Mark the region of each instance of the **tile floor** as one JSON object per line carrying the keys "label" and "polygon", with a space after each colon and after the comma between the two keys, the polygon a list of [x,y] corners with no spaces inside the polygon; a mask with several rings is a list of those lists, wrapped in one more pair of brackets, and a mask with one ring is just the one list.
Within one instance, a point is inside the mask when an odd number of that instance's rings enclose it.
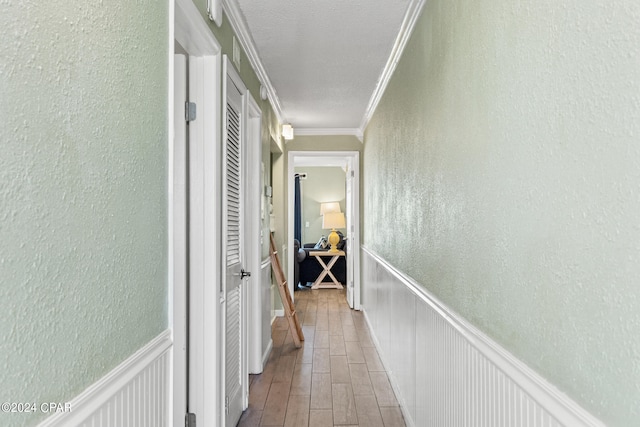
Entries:
{"label": "tile floor", "polygon": [[277,318],[272,327],[273,350],[262,374],[250,376],[249,408],[244,412],[238,424],[239,427],[258,426],[317,427],[350,426],[373,427],[405,427],[403,417],[385,371],[370,336],[363,314],[348,307],[344,290],[323,289],[297,291],[295,295],[297,311],[305,338],[302,348],[296,350],[285,318]]}

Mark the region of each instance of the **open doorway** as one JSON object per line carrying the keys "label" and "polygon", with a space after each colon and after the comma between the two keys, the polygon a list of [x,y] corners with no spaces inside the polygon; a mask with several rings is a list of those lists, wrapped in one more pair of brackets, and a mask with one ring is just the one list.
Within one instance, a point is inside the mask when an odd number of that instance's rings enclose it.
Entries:
{"label": "open doorway", "polygon": [[[331,189],[311,200],[307,204],[306,209],[317,209],[317,214],[310,211],[302,223],[302,239],[301,244],[316,241],[323,234],[328,235],[331,230],[322,230],[322,221],[320,211],[321,204],[325,202],[337,202],[344,213],[346,222],[344,229],[346,241],[346,273],[345,282],[347,301],[350,307],[356,310],[360,310],[360,273],[359,252],[360,248],[359,221],[359,153],[354,151],[334,152],[323,151],[313,152],[290,151],[288,158],[288,248],[294,248],[295,208],[294,204],[296,171],[304,174],[304,168],[318,172],[319,168],[326,168],[327,182],[344,179],[344,191],[340,192]],[[294,278],[294,262],[288,262],[287,274],[290,293],[294,296],[294,288],[297,284]],[[334,189],[336,184],[331,184]],[[327,200],[333,198],[339,200]]]}

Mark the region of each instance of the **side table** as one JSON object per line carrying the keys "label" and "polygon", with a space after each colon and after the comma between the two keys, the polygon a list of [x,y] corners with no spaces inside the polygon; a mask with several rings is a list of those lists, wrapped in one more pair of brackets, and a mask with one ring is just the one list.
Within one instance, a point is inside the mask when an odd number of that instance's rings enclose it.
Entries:
{"label": "side table", "polygon": [[[331,271],[331,269],[339,258],[339,257],[347,255],[344,251],[331,252],[325,251],[310,251],[308,255],[314,256],[323,268],[323,272],[317,278],[312,286],[312,289],[322,289],[326,288],[333,289],[343,289],[343,285],[338,281]],[[328,275],[332,279],[333,283],[328,282],[323,284],[322,280]],[[323,257],[331,257],[328,264],[324,262]]]}

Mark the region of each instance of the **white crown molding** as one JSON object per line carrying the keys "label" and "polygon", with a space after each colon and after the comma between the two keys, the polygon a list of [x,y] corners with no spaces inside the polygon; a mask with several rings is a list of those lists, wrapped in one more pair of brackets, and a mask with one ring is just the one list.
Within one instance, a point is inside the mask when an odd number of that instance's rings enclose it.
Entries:
{"label": "white crown molding", "polygon": [[294,128],[295,135],[300,136],[356,136],[362,143],[363,135],[361,129],[357,128]]}
{"label": "white crown molding", "polygon": [[406,12],[398,35],[396,39],[390,55],[383,70],[368,104],[366,111],[360,125],[360,133],[363,134],[377,107],[386,89],[411,35],[414,27],[419,17],[426,0],[411,0]]}
{"label": "white crown molding", "polygon": [[268,98],[279,122],[284,124],[285,120],[280,101],[258,54],[255,44],[246,24],[242,13],[234,0],[222,0],[223,7],[231,26],[247,56],[249,61],[262,85],[266,88]]}

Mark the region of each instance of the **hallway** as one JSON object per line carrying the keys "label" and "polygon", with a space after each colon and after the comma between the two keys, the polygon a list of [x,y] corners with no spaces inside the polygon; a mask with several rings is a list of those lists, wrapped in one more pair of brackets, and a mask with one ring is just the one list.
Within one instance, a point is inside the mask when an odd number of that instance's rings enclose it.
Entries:
{"label": "hallway", "polygon": [[272,326],[273,350],[262,374],[250,376],[249,406],[240,420],[238,427],[261,426],[321,427],[328,426],[370,426],[401,427],[405,425],[399,406],[372,340],[362,312],[351,310],[346,303],[344,290],[310,290],[295,292],[296,306],[305,337],[302,348],[295,349],[285,317],[278,317]]}

